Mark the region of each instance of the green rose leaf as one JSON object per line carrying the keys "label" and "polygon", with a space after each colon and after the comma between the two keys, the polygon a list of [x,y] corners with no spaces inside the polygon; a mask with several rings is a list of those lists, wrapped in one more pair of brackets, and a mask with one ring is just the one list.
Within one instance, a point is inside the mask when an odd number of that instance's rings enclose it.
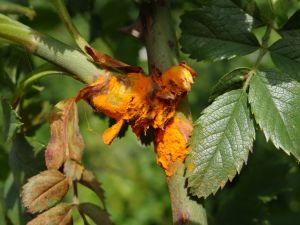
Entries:
{"label": "green rose leaf", "polygon": [[292,32],[297,34],[293,37],[289,36],[286,36],[283,38],[274,43],[270,48],[271,54],[272,59],[276,66],[282,71],[299,80],[300,78],[300,30],[294,32]]}
{"label": "green rose leaf", "polygon": [[248,54],[258,49],[259,44],[251,30],[255,22],[253,18],[232,2],[228,0],[216,1],[216,4],[207,5],[195,10],[187,12],[183,15],[181,24],[182,34],[180,41],[183,51],[191,55],[191,57],[200,60],[211,60],[215,61],[225,59],[235,58],[234,57]]}
{"label": "green rose leaf", "polygon": [[246,79],[250,70],[249,68],[238,68],[226,74],[220,78],[217,84],[213,87],[212,92],[210,98],[209,97],[210,102],[212,101],[218,96],[228,91],[235,89],[241,88],[243,84],[243,83]]}
{"label": "green rose leaf", "polygon": [[254,126],[250,116],[250,112],[247,106],[247,93],[241,89],[237,89],[226,93],[220,96],[208,107],[204,111],[201,117],[196,121],[193,133],[191,139],[191,151],[187,160],[188,186],[192,194],[201,197],[206,197],[212,193],[216,193],[219,188],[224,186],[228,180],[232,180],[236,174],[240,172],[243,165],[247,160],[249,151],[251,151],[255,134]]}
{"label": "green rose leaf", "polygon": [[13,110],[11,106],[6,99],[2,99],[1,97],[2,116],[3,122],[3,137],[4,141],[9,142],[12,140],[17,130],[17,129],[21,127],[22,123],[18,114]]}
{"label": "green rose leaf", "polygon": [[300,18],[300,10],[299,10],[295,12],[284,25],[279,31],[282,36],[289,36],[293,37],[298,36],[300,35],[299,29],[300,31],[300,26],[299,22]]}
{"label": "green rose leaf", "polygon": [[264,133],[267,140],[271,140],[276,147],[284,150],[288,154],[292,153],[300,161],[300,140],[299,136],[300,132],[300,83],[286,75],[275,71],[263,71],[265,72],[258,71],[256,75],[252,77],[250,82],[249,99],[252,111],[255,117],[255,119]]}

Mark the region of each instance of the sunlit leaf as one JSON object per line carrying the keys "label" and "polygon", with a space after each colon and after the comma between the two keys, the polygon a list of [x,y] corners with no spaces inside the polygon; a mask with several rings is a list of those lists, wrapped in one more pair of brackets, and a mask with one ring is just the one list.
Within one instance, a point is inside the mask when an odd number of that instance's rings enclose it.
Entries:
{"label": "sunlit leaf", "polygon": [[206,197],[212,193],[216,193],[219,188],[224,186],[228,180],[232,180],[238,172],[240,172],[243,165],[247,160],[249,151],[251,151],[255,134],[253,123],[250,117],[250,113],[247,104],[247,94],[241,89],[237,89],[226,93],[220,96],[208,107],[204,110],[202,116],[196,121],[191,140],[191,151],[188,157],[187,163],[188,185],[192,194],[201,197]]}
{"label": "sunlit leaf", "polygon": [[47,170],[29,179],[27,183],[23,186],[22,195],[22,202],[29,212],[34,213],[43,211],[49,208],[54,205],[64,197],[67,192],[69,187],[69,183],[67,178],[60,172],[56,170]]}
{"label": "sunlit leaf", "polygon": [[300,140],[299,136],[300,132],[300,83],[285,74],[274,71],[263,71],[265,72],[258,71],[256,75],[252,77],[250,82],[249,101],[256,121],[265,134],[267,140],[271,140],[276,147],[284,150],[288,154],[292,153],[300,161]]}

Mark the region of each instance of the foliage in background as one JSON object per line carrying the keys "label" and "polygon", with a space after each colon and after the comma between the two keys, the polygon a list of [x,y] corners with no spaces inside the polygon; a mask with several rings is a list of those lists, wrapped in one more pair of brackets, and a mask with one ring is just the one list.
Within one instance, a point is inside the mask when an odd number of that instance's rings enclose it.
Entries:
{"label": "foliage in background", "polygon": [[[244,147],[244,151],[236,150],[232,157],[225,158],[226,170],[219,166],[212,168],[208,167],[202,178],[205,182],[199,184],[199,175],[190,175],[190,185],[194,193],[200,196],[206,196],[223,186],[228,178],[233,181],[214,196],[205,200],[210,224],[292,224],[299,220],[300,204],[300,170],[294,159],[283,154],[275,149],[272,144],[266,143],[262,133],[258,132],[259,127],[264,131],[264,135],[277,146],[299,158],[299,139],[296,135],[299,128],[299,110],[299,68],[298,49],[300,33],[299,16],[300,1],[292,0],[288,4],[283,0],[272,1],[256,0],[247,1],[239,0],[209,0],[205,1],[196,0],[192,1],[172,1],[172,9],[178,26],[179,21],[178,16],[184,14],[181,18],[181,40],[182,50],[198,60],[212,60],[216,62],[196,62],[183,55],[184,59],[198,71],[198,76],[192,92],[189,97],[194,119],[207,106],[210,92],[214,90],[211,99],[212,103],[197,121],[192,143],[195,150],[193,163],[199,168],[204,157],[197,157],[203,149],[196,147],[205,145],[210,140],[201,132],[220,121],[222,114],[211,114],[222,107],[227,107],[227,119],[218,124],[221,135],[234,137],[231,143]],[[21,207],[19,200],[19,189],[26,179],[45,169],[43,162],[43,151],[49,139],[49,127],[46,123],[50,108],[60,100],[74,96],[82,84],[60,75],[42,79],[26,92],[21,110],[16,114],[8,103],[12,100],[15,90],[28,73],[42,63],[40,59],[30,56],[23,48],[1,43],[0,82],[1,103],[0,112],[4,119],[0,121],[4,139],[0,143],[1,180],[0,185],[1,194],[0,224],[23,224],[28,216]],[[85,105],[81,104],[79,115],[82,119],[81,125],[87,149],[83,159],[85,166],[96,174],[106,190],[107,207],[115,224],[170,224],[170,210],[168,196],[162,171],[156,166],[154,154],[149,147],[144,147],[137,143],[130,130],[124,138],[108,147],[101,143],[100,135],[107,126],[107,121],[90,111]],[[119,28],[133,23],[138,13],[132,1],[67,1],[74,23],[94,47],[112,55],[130,64],[145,66],[144,50],[141,43],[128,35],[118,32]],[[32,21],[20,16],[20,20],[37,30],[47,33],[74,46],[51,5],[46,1],[30,0],[29,4],[33,6],[38,15]],[[208,157],[227,153],[226,148],[234,149],[235,145],[222,142],[215,138],[219,145]],[[247,160],[254,136],[253,118],[259,126],[255,128],[257,135],[253,152],[249,157],[248,163],[237,178],[232,178]],[[243,82],[251,73],[255,73],[249,84],[250,88],[248,97],[254,117],[250,117],[250,108],[243,87]],[[83,188],[79,188],[79,193],[89,202],[95,202],[95,194]],[[22,129],[26,136],[14,135],[15,131],[23,123]],[[215,177],[216,183],[203,187],[211,177]],[[235,122],[245,124],[238,134]],[[223,74],[227,74],[215,88],[211,88]],[[271,40],[264,43],[263,37],[266,32]],[[270,54],[266,54],[261,62],[260,56],[266,53],[266,48],[270,48]],[[264,45],[259,54],[257,50],[260,45]],[[280,128],[273,127],[275,120]],[[274,71],[274,63],[278,69]],[[237,138],[241,134],[242,138]]]}

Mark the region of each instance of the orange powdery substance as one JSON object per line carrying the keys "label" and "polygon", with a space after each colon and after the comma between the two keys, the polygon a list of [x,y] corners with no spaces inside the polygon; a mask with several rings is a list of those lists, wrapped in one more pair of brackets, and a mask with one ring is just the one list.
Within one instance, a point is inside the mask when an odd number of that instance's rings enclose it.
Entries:
{"label": "orange powdery substance", "polygon": [[158,130],[155,137],[155,149],[157,156],[157,163],[164,169],[167,176],[170,176],[176,172],[176,168],[174,162],[183,162],[188,154],[189,150],[187,143],[192,131],[192,126],[191,121],[186,118],[185,116],[176,114],[174,118],[169,121],[164,130]]}
{"label": "orange powdery substance", "polygon": [[[167,157],[170,160],[184,160],[184,156],[187,152],[185,138],[177,132],[178,120],[174,118],[177,105],[191,88],[195,74],[193,70],[184,64],[180,64],[170,68],[159,76],[147,76],[142,73],[128,73],[127,76],[123,76],[107,73],[102,76],[96,81],[80,91],[77,100],[84,99],[93,107],[95,111],[104,113],[105,115],[114,119],[116,123],[105,131],[102,137],[104,143],[110,144],[120,131],[124,123],[129,123],[137,137],[140,137],[142,133],[146,133],[150,127],[154,128],[155,140],[159,163],[166,171],[168,168]],[[173,143],[166,140],[173,135],[176,135],[180,143],[175,142]],[[173,145],[175,150],[174,151],[167,148],[168,144]],[[172,174],[168,170],[167,174]],[[168,156],[164,156],[164,152]],[[161,146],[160,142],[164,143]]]}

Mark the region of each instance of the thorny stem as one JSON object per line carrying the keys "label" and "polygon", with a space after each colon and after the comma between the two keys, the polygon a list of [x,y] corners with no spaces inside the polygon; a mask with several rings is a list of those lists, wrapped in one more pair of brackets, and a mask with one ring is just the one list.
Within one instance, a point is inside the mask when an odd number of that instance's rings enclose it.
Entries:
{"label": "thorny stem", "polygon": [[4,15],[0,14],[0,37],[16,43],[23,46],[32,53],[56,65],[61,67],[70,73],[75,75],[77,79],[82,81],[86,83],[90,83],[94,81],[99,75],[104,74],[102,70],[89,61],[85,54],[82,53],[74,48],[67,45],[51,37],[47,36],[35,31],[23,24],[11,19]]}
{"label": "thorny stem", "polygon": [[[158,69],[161,71],[165,70],[178,62],[178,51],[176,38],[167,1],[163,0],[151,0],[141,4],[140,10],[140,14],[143,26],[143,31],[142,35],[146,46],[148,56],[149,70]],[[183,163],[178,163],[175,165],[177,168],[177,172],[171,176],[166,178],[169,190],[171,202],[173,218],[173,223],[179,225],[183,224],[198,225],[207,225],[206,212],[202,205],[190,198],[186,186],[186,179],[184,176],[185,167]],[[186,98],[178,109],[177,113],[181,113],[190,119],[190,113]]]}

